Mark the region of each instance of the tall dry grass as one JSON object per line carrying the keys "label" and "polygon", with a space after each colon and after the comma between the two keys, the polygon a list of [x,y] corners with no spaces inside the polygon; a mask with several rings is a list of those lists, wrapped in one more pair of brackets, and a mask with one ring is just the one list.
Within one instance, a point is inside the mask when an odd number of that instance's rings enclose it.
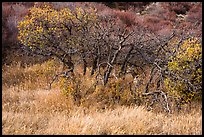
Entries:
{"label": "tall dry grass", "polygon": [[[23,68],[19,66],[3,66],[3,73],[2,109],[2,131],[4,135],[11,134],[85,134],[135,134],[140,135],[151,134],[172,134],[170,135],[179,134],[202,134],[202,117],[201,104],[197,103],[192,104],[184,109],[179,113],[168,114],[160,112],[147,111],[144,106],[126,106],[116,105],[113,107],[103,107],[103,102],[95,103],[94,99],[88,98],[92,104],[90,107],[78,106],[70,99],[62,94],[57,87],[50,90],[45,89],[49,79],[50,74],[53,70],[47,70],[51,64],[53,68],[51,61],[45,63]],[[58,65],[55,70],[60,69]],[[88,84],[88,80],[84,82]]]}

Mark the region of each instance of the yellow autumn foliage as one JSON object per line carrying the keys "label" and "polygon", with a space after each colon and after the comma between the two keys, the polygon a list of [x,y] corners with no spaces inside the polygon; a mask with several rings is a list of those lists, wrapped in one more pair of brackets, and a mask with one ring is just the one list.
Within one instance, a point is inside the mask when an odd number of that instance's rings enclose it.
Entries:
{"label": "yellow autumn foliage", "polygon": [[[93,24],[96,20],[96,15],[92,9],[89,10],[89,12],[85,12],[84,10],[80,8],[76,8],[76,9],[72,11],[68,8],[65,8],[60,10],[56,10],[52,8],[52,7],[48,5],[43,5],[45,6],[39,7],[34,6],[30,10],[30,14],[24,17],[24,20],[19,22],[17,27],[18,27],[19,32],[18,36],[18,40],[24,45],[30,47],[40,46],[40,48],[46,48],[50,46],[52,46],[53,43],[66,42],[70,44],[75,45],[77,44],[77,37],[75,36],[80,30],[83,26],[93,25]],[[76,32],[75,34],[71,35],[67,38],[66,35],[70,33],[68,29],[69,28],[71,28],[72,26],[72,31]]]}
{"label": "yellow autumn foliage", "polygon": [[202,71],[201,66],[202,66],[201,62],[202,58],[202,46],[198,39],[194,38],[190,38],[186,40],[185,40],[182,45],[178,48],[178,52],[176,52],[175,56],[171,57],[169,62],[168,63],[168,68],[171,73],[175,77],[171,76],[167,77],[164,82],[167,89],[171,94],[182,100],[182,103],[187,103],[200,96],[202,92]]}

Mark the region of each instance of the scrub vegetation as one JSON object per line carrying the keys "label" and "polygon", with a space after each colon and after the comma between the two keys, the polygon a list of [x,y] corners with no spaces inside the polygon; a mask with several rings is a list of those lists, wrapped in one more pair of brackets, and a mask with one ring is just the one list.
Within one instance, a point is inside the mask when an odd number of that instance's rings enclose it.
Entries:
{"label": "scrub vegetation", "polygon": [[165,135],[184,134],[202,134],[202,10],[202,2],[197,2],[83,2],[2,2],[2,104],[2,134],[137,134]]}

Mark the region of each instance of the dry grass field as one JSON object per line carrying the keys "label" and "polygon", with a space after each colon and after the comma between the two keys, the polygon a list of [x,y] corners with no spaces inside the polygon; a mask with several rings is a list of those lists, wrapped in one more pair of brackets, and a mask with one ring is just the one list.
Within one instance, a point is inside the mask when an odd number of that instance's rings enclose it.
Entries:
{"label": "dry grass field", "polygon": [[50,90],[46,89],[48,77],[39,74],[49,71],[48,70],[47,64],[39,64],[24,68],[17,64],[18,65],[3,66],[2,79],[2,129],[3,135],[37,134],[37,135],[41,134],[45,135],[49,134],[53,135],[64,134],[66,135],[71,134],[92,134],[103,135],[124,134],[147,135],[173,135],[177,134],[194,135],[202,135],[202,117],[201,104],[197,103],[192,104],[185,109],[184,109],[179,113],[168,114],[160,112],[147,111],[145,107],[141,106],[125,106],[117,105],[109,108],[97,109],[99,108],[94,106],[100,105],[93,102],[93,107],[90,107],[76,106],[72,101],[68,99],[60,92],[58,87],[56,86]]}

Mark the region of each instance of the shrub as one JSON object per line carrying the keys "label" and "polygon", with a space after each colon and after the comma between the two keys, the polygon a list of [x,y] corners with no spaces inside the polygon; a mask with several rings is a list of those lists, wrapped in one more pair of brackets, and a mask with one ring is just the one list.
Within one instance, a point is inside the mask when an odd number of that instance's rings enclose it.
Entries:
{"label": "shrub", "polygon": [[168,68],[170,72],[170,75],[166,78],[164,82],[168,91],[174,96],[178,98],[181,102],[182,103],[187,103],[193,100],[197,99],[201,97],[202,89],[202,71],[201,66],[202,64],[201,59],[202,61],[201,45],[197,38],[191,38],[184,41],[184,42],[180,47],[176,48],[174,48],[175,53],[175,55],[171,57],[169,62],[168,63]]}
{"label": "shrub", "polygon": [[127,80],[129,79],[120,78],[116,80],[115,79],[111,79],[109,83],[105,86],[97,83],[95,78],[87,75],[87,76],[82,77],[74,76],[68,78],[64,77],[59,78],[59,84],[62,94],[66,96],[70,99],[72,99],[73,103],[86,107],[90,107],[90,105],[98,104],[103,103],[101,104],[109,106],[120,105],[130,105],[134,104],[141,105],[145,101],[147,100],[143,100],[141,88],[135,88],[131,79]]}
{"label": "shrub", "polygon": [[119,17],[119,18],[122,22],[123,24],[127,25],[127,27],[133,26],[136,25],[136,21],[135,23],[136,18],[135,14],[130,12],[127,12],[115,11],[116,16]]}
{"label": "shrub", "polygon": [[128,10],[132,8],[133,8],[135,12],[140,12],[145,9],[146,6],[152,3],[150,2],[104,2],[102,3],[111,8],[113,8],[121,10]]}
{"label": "shrub", "polygon": [[191,8],[193,4],[189,2],[170,2],[166,3],[162,3],[163,7],[169,10],[170,11],[172,11],[176,13],[177,14],[186,14],[186,12],[188,12]]}
{"label": "shrub", "polygon": [[35,54],[51,57],[56,57],[59,59],[69,67],[69,68],[74,66],[71,60],[71,54],[73,55],[77,50],[79,54],[84,51],[82,48],[83,47],[82,40],[84,43],[84,37],[90,33],[88,30],[93,26],[96,19],[96,17],[92,9],[86,10],[86,11],[80,8],[76,8],[75,10],[71,10],[68,8],[64,8],[60,10],[56,10],[51,7],[53,6],[47,5],[34,6],[34,7],[30,9],[30,13],[23,21],[19,22],[18,28],[19,32],[18,39],[24,47],[29,47],[31,51]]}
{"label": "shrub", "polygon": [[202,21],[202,3],[197,3],[193,6],[192,7],[188,12],[187,15],[187,21],[194,23],[197,22],[201,23]]}
{"label": "shrub", "polygon": [[171,24],[169,21],[166,21],[158,17],[154,16],[147,16],[144,18],[143,25],[149,29],[150,30],[155,32],[160,31],[163,29],[171,28],[172,25]]}

